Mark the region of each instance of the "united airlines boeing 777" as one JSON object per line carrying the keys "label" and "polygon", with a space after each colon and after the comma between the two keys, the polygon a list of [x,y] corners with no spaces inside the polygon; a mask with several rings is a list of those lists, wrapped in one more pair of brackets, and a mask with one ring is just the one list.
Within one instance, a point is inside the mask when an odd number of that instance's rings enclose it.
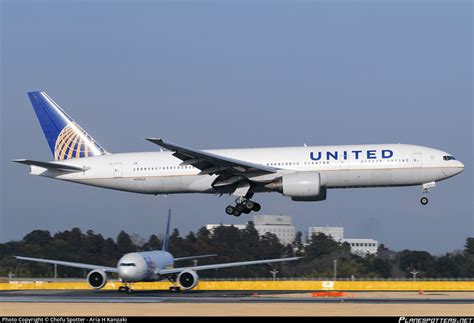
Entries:
{"label": "united airlines boeing 777", "polygon": [[231,194],[237,197],[235,203],[226,207],[226,213],[236,216],[260,210],[261,205],[252,200],[254,194],[264,192],[279,192],[295,201],[321,201],[326,199],[327,189],[340,188],[408,186],[422,185],[421,205],[429,203],[426,195],[436,182],[455,176],[463,171],[464,165],[447,152],[422,146],[403,144],[382,144],[235,149],[199,150],[171,143],[159,138],[148,138],[149,141],[170,151],[130,153],[109,153],[55,103],[45,92],[30,92],[28,94],[55,160],[48,162],[20,159],[14,161],[30,166],[30,174],[83,184],[124,191],[146,194],[202,193]]}

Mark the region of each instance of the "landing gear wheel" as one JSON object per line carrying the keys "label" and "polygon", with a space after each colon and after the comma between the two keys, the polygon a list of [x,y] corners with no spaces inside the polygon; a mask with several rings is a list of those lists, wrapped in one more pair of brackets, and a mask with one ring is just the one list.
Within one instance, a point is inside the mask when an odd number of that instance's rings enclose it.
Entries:
{"label": "landing gear wheel", "polygon": [[229,215],[233,215],[235,211],[235,208],[232,206],[230,205],[226,207],[225,212]]}
{"label": "landing gear wheel", "polygon": [[118,290],[120,292],[126,292],[130,289],[126,286],[120,286]]}
{"label": "landing gear wheel", "polygon": [[254,205],[252,209],[253,211],[257,212],[261,210],[261,205],[258,203],[254,203]]}
{"label": "landing gear wheel", "polygon": [[169,286],[169,291],[173,293],[181,292],[180,291],[180,287],[175,286],[171,286],[170,288]]}
{"label": "landing gear wheel", "polygon": [[225,208],[225,212],[230,215],[232,215],[236,217],[239,217],[242,213],[247,214],[251,213],[253,211],[257,212],[261,210],[261,206],[260,204],[249,199],[250,197],[245,196],[247,197],[239,197],[239,198],[235,200],[235,206],[233,205],[229,205]]}
{"label": "landing gear wheel", "polygon": [[254,206],[255,206],[255,202],[251,201],[252,200],[248,200],[243,203],[245,208],[246,209],[250,211],[253,210]]}
{"label": "landing gear wheel", "polygon": [[427,205],[428,203],[428,198],[426,197],[422,197],[420,200],[420,201],[422,205]]}

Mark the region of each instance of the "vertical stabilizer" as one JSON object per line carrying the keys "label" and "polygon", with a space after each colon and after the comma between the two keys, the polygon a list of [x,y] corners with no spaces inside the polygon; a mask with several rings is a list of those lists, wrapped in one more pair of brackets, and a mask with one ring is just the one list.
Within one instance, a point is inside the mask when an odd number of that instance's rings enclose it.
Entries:
{"label": "vertical stabilizer", "polygon": [[96,141],[84,130],[44,92],[28,92],[29,97],[54,157],[54,160],[60,160],[76,158],[87,157],[102,155],[107,153],[97,141]]}
{"label": "vertical stabilizer", "polygon": [[163,248],[162,250],[167,252],[169,248],[170,225],[171,215],[171,209],[169,209],[168,214],[166,229],[166,231],[164,240],[163,244]]}

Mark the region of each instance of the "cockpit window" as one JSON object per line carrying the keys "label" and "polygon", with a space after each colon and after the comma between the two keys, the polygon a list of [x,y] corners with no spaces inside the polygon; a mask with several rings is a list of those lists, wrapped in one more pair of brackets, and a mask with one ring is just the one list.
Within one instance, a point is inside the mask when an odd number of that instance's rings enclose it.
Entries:
{"label": "cockpit window", "polygon": [[120,267],[134,267],[136,266],[135,263],[122,263],[121,262]]}
{"label": "cockpit window", "polygon": [[443,160],[447,161],[451,160],[455,160],[457,159],[453,156],[443,156]]}

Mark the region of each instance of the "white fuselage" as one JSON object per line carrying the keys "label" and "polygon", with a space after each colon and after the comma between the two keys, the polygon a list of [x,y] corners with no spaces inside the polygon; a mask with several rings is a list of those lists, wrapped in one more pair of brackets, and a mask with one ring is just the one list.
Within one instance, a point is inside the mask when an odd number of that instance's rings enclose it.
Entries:
{"label": "white fuselage", "polygon": [[[439,150],[421,146],[401,144],[379,144],[377,145],[354,145],[239,149],[205,150],[208,152],[236,159],[277,168],[278,172],[267,175],[260,175],[250,179],[259,182],[269,182],[285,174],[294,172],[313,171],[319,172],[321,176],[321,186],[328,188],[339,188],[418,185],[443,180],[462,172],[464,166],[460,161],[444,159],[450,154]],[[54,162],[83,167],[88,170],[81,172],[68,173],[31,166],[31,173],[52,178],[117,190],[148,194],[199,193],[233,193],[225,188],[217,188],[212,185],[217,175],[200,175],[200,170],[188,165],[181,166],[182,161],[174,156],[171,151],[160,152],[121,153],[59,161]],[[263,185],[255,188],[255,192],[271,191]]]}
{"label": "white fuselage", "polygon": [[157,251],[139,252],[129,253],[123,256],[118,262],[117,266],[119,278],[123,281],[129,282],[148,281],[153,281],[162,279],[155,273],[159,270],[162,269],[172,268],[174,264],[174,259],[172,255],[165,251],[155,250]]}

